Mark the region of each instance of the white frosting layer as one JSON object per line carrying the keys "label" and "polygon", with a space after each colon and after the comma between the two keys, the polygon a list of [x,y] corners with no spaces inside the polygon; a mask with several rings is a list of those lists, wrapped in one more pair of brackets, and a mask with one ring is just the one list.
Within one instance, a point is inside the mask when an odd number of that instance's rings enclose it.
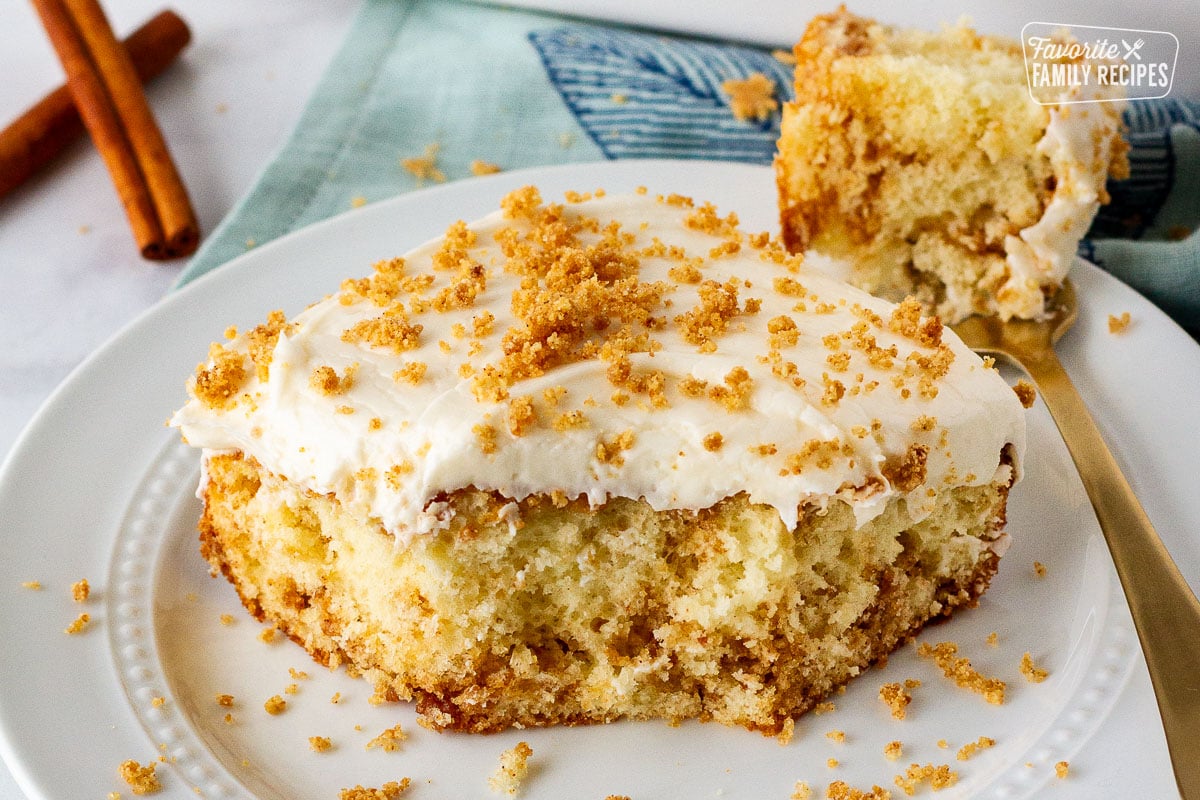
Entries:
{"label": "white frosting layer", "polygon": [[[947,374],[923,386],[914,360],[938,351],[887,328],[892,306],[791,260],[792,271],[743,239],[737,254],[709,255],[724,238],[684,225],[690,210],[633,194],[567,204],[565,214],[619,222],[637,251],[657,238],[698,258],[704,280],[738,281],[738,304],[758,298],[761,309],[733,317],[711,353],[684,339],[675,317],[697,306],[697,284],[677,282],[667,272],[679,262],[670,256],[640,256],[640,281],[669,283],[659,315],[667,325],[649,333],[662,349],[630,355],[635,375],[659,370],[665,379],[667,407],[656,408],[645,393],[617,405],[606,362],[595,358],[562,365],[509,386],[510,398],[532,396],[537,422],[516,436],[508,428],[508,402],[479,401],[460,365],[480,370],[501,360],[503,334],[518,323],[511,301],[521,279],[510,272],[494,236],[500,229],[530,226],[496,213],[470,226],[478,237],[469,255],[487,269],[487,286],[471,308],[411,315],[423,327],[417,348],[399,352],[343,340],[343,331],[382,313],[381,305],[344,291],[307,308],[278,338],[265,383],[249,372],[236,403],[222,411],[193,398],[171,420],[191,444],[209,451],[243,450],[266,468],[318,493],[334,492],[347,507],[377,519],[401,540],[446,525],[443,494],[473,485],[515,499],[558,491],[600,503],[613,496],[643,498],[655,509],[703,509],[739,492],[775,508],[790,528],[804,507],[840,497],[852,504],[860,524],[881,512],[891,497],[904,493],[886,477],[915,445],[925,450],[923,482],[907,494],[914,519],[931,511],[938,491],[952,485],[987,483],[997,476],[1001,451],[1009,444],[1018,463],[1024,448],[1024,412],[1010,387],[946,329],[941,342],[953,355]],[[718,388],[740,366],[752,379],[745,407],[733,410],[707,396],[686,396],[679,381],[691,377]],[[804,386],[771,372],[768,321],[788,315],[800,329],[794,344],[777,341],[779,361],[792,363]],[[440,239],[406,254],[406,274],[433,273],[427,300],[448,284],[454,273],[429,267]],[[312,384],[313,371],[328,366],[342,377],[353,364],[352,385],[343,393],[327,394]],[[494,332],[471,343],[472,319],[485,308],[495,316]],[[891,366],[870,363],[864,333],[881,349],[897,348]],[[414,386],[394,374],[412,361],[427,364],[424,377]],[[556,431],[554,418],[569,411],[581,411],[587,426]],[[598,458],[598,446],[622,437],[626,446],[614,460]],[[800,281],[808,297],[776,291],[779,277]],[[487,425],[495,430],[495,451],[485,455],[479,433]],[[566,388],[555,408],[546,401],[544,389]],[[246,351],[245,334],[227,346]],[[615,324],[593,336],[598,342],[620,326]]]}
{"label": "white frosting layer", "polygon": [[1074,103],[1049,107],[1049,124],[1035,151],[1050,160],[1055,178],[1055,188],[1041,218],[1015,236],[1006,236],[1005,249],[1010,275],[1000,293],[1006,300],[1017,298],[1022,305],[1004,311],[1023,318],[1036,318],[1044,315],[1042,286],[1059,286],[1067,275],[1081,240],[1087,232],[1099,208],[1114,149],[1120,139],[1118,135],[1122,102],[1094,102],[1102,97],[1095,92],[1085,97],[1078,88],[1073,88],[1060,99]]}

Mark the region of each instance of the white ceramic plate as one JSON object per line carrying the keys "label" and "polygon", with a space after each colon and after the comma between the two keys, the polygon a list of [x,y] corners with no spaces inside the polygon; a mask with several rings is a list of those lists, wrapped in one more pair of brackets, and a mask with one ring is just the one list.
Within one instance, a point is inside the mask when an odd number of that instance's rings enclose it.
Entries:
{"label": "white ceramic plate", "polygon": [[[340,788],[412,777],[414,798],[486,797],[499,754],[524,738],[535,752],[521,797],[786,798],[801,779],[821,795],[830,780],[887,787],[908,762],[951,764],[960,780],[937,797],[1030,798],[1052,785],[1054,798],[1089,797],[1098,788],[1141,797],[1167,797],[1172,787],[1135,638],[1093,516],[1064,448],[1040,404],[1031,411],[1027,477],[1011,497],[1009,528],[1015,541],[982,604],[925,633],[923,641],[955,640],[981,671],[1008,680],[1010,700],[999,708],[953,686],[909,647],[853,683],[830,714],[806,716],[789,745],[718,725],[642,723],[471,736],[434,733],[418,727],[407,705],[371,706],[367,684],[315,666],[289,641],[266,644],[224,580],[211,580],[195,544],[197,459],[163,423],[184,397],[184,380],[227,325],[252,326],[277,307],[293,313],[380,258],[403,252],[458,219],[480,217],[514,186],[537,182],[549,198],[569,189],[676,191],[706,198],[740,214],[749,230],[775,228],[772,176],[766,168],[711,163],[649,161],[548,168],[459,182],[363,208],[262,247],[167,298],[89,359],[52,397],[24,434],[0,473],[0,518],[5,539],[0,564],[0,749],[23,789],[36,800],[130,795],[115,773],[121,761],[162,757],[163,798],[334,799]],[[1200,381],[1200,348],[1147,302],[1089,264],[1075,271],[1083,311],[1062,352],[1155,522],[1194,584],[1200,576],[1200,506],[1191,484],[1200,431],[1194,400]],[[895,722],[875,695],[881,683],[920,678],[908,719]],[[367,740],[399,721],[411,735],[398,752],[366,751]],[[1026,650],[1052,674],[1043,684],[1021,679],[1017,662]],[[990,735],[998,744],[963,763],[953,757],[959,745]],[[1134,324],[1120,337],[1107,333],[1107,314],[1131,311]],[[82,607],[70,599],[70,584],[86,576],[95,590]],[[84,633],[68,636],[63,629],[83,610],[93,618]],[[276,693],[289,700],[285,714],[268,716],[262,703]],[[896,738],[905,746],[901,762],[885,761],[882,747]],[[1065,782],[1053,778],[1053,764],[1063,758],[1078,766]],[[309,749],[308,736],[329,736],[335,748],[321,755]],[[218,693],[236,696],[230,725],[214,698]],[[1135,738],[1117,722],[1143,722]],[[834,729],[846,732],[844,744],[824,736]],[[1047,565],[1045,578],[1034,575],[1034,560]],[[994,630],[1000,645],[984,644]]]}

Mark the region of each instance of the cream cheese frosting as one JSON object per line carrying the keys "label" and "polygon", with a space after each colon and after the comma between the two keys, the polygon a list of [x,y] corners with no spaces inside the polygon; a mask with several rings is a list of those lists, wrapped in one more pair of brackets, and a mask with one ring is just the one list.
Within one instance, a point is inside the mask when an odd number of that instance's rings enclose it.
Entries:
{"label": "cream cheese frosting", "polygon": [[912,302],[895,307],[814,270],[767,235],[740,231],[735,217],[682,197],[569,195],[565,203],[547,203],[529,186],[506,197],[501,210],[387,262],[287,321],[278,312],[265,324],[214,346],[189,386],[193,397],[170,420],[189,443],[208,452],[241,451],[275,473],[376,520],[401,541],[448,525],[446,495],[471,486],[517,500],[536,494],[586,498],[595,506],[614,496],[643,499],[655,509],[703,509],[738,493],[775,508],[790,529],[804,510],[840,498],[851,504],[860,524],[880,514],[892,497],[905,497],[914,520],[932,511],[941,489],[1000,480],[1021,462],[1025,432],[1021,403],[999,374]]}
{"label": "cream cheese frosting", "polygon": [[1104,198],[1106,180],[1119,142],[1120,115],[1125,103],[1119,100],[1119,86],[1106,90],[1094,87],[1085,93],[1081,87],[1072,87],[1063,92],[1058,105],[1048,107],[1049,120],[1044,134],[1035,147],[1036,154],[1049,159],[1055,179],[1054,189],[1040,219],[1035,223],[1006,238],[1005,247],[1009,276],[999,291],[1001,312],[1005,317],[1040,318],[1045,315],[1043,287],[1058,287],[1067,276],[1080,241],[1086,234]]}

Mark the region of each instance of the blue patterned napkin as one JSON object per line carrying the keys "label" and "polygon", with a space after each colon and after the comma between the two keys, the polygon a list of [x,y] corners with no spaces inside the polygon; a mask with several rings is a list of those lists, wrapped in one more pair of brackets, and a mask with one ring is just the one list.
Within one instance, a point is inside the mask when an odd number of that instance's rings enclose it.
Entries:
{"label": "blue patterned napkin", "polygon": [[[759,123],[734,119],[722,83],[760,71],[775,83],[781,102],[791,96],[791,71],[765,50],[570,21],[556,16],[440,0],[367,0],[291,136],[254,185],[179,276],[181,284],[266,241],[361,204],[412,190],[430,181],[470,178],[475,160],[506,169],[621,158],[699,158],[770,164],[778,131],[778,112]],[[1200,219],[1200,103],[1171,99],[1134,102],[1127,113],[1133,177],[1110,185],[1113,202],[1103,210],[1080,252],[1151,298],[1193,334],[1200,333],[1200,238],[1192,233]]]}

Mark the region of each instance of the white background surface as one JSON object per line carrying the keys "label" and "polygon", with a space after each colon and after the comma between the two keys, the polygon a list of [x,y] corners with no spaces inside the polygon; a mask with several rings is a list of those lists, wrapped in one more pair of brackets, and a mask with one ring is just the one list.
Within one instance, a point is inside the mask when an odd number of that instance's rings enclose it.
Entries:
{"label": "white background surface", "polygon": [[[0,342],[0,457],[7,453],[21,429],[56,385],[88,354],[166,293],[182,264],[157,264],[139,259],[122,212],[102,164],[89,142],[83,141],[51,169],[0,202]],[[148,94],[190,191],[204,231],[211,232],[284,139],[340,41],[358,4],[349,0],[179,0],[172,6],[192,25],[193,39],[182,60],[154,83]],[[6,122],[61,81],[61,72],[30,5],[7,1],[0,4],[0,115]],[[1162,735],[1142,667],[1109,722],[1123,735],[1103,737],[1073,761],[1078,769],[1110,774],[1113,769],[1144,771],[1161,792],[1166,763],[1132,763],[1129,742]],[[1180,88],[1197,85],[1194,57],[1198,41],[1174,18],[1195,11],[1191,3],[1173,3],[1173,11],[1149,12],[1139,3],[1117,20],[1114,3],[1105,1],[1071,9],[1073,22],[1173,29],[1181,38]],[[108,0],[105,4],[119,34],[124,35],[162,8],[161,0]],[[23,797],[0,765],[0,798]],[[1040,7],[1023,16],[1040,19],[1056,9]],[[19,535],[0,520],[0,536]],[[1128,19],[1143,11],[1146,19]]]}
{"label": "white background surface", "polygon": [[[184,262],[155,263],[140,259],[107,172],[90,142],[84,139],[49,170],[0,201],[0,343],[0,458],[7,454],[20,431],[48,395],[82,359],[165,294]],[[351,0],[176,0],[170,6],[188,22],[194,37],[181,59],[151,85],[148,96],[189,190],[203,231],[211,232],[283,142],[344,35],[359,4]],[[6,123],[62,81],[62,72],[30,3],[8,0],[0,4],[0,118]],[[165,7],[164,0],[104,0],[117,35],[124,36]],[[24,798],[4,765],[0,763],[0,799]],[[20,535],[0,520],[0,537]]]}

